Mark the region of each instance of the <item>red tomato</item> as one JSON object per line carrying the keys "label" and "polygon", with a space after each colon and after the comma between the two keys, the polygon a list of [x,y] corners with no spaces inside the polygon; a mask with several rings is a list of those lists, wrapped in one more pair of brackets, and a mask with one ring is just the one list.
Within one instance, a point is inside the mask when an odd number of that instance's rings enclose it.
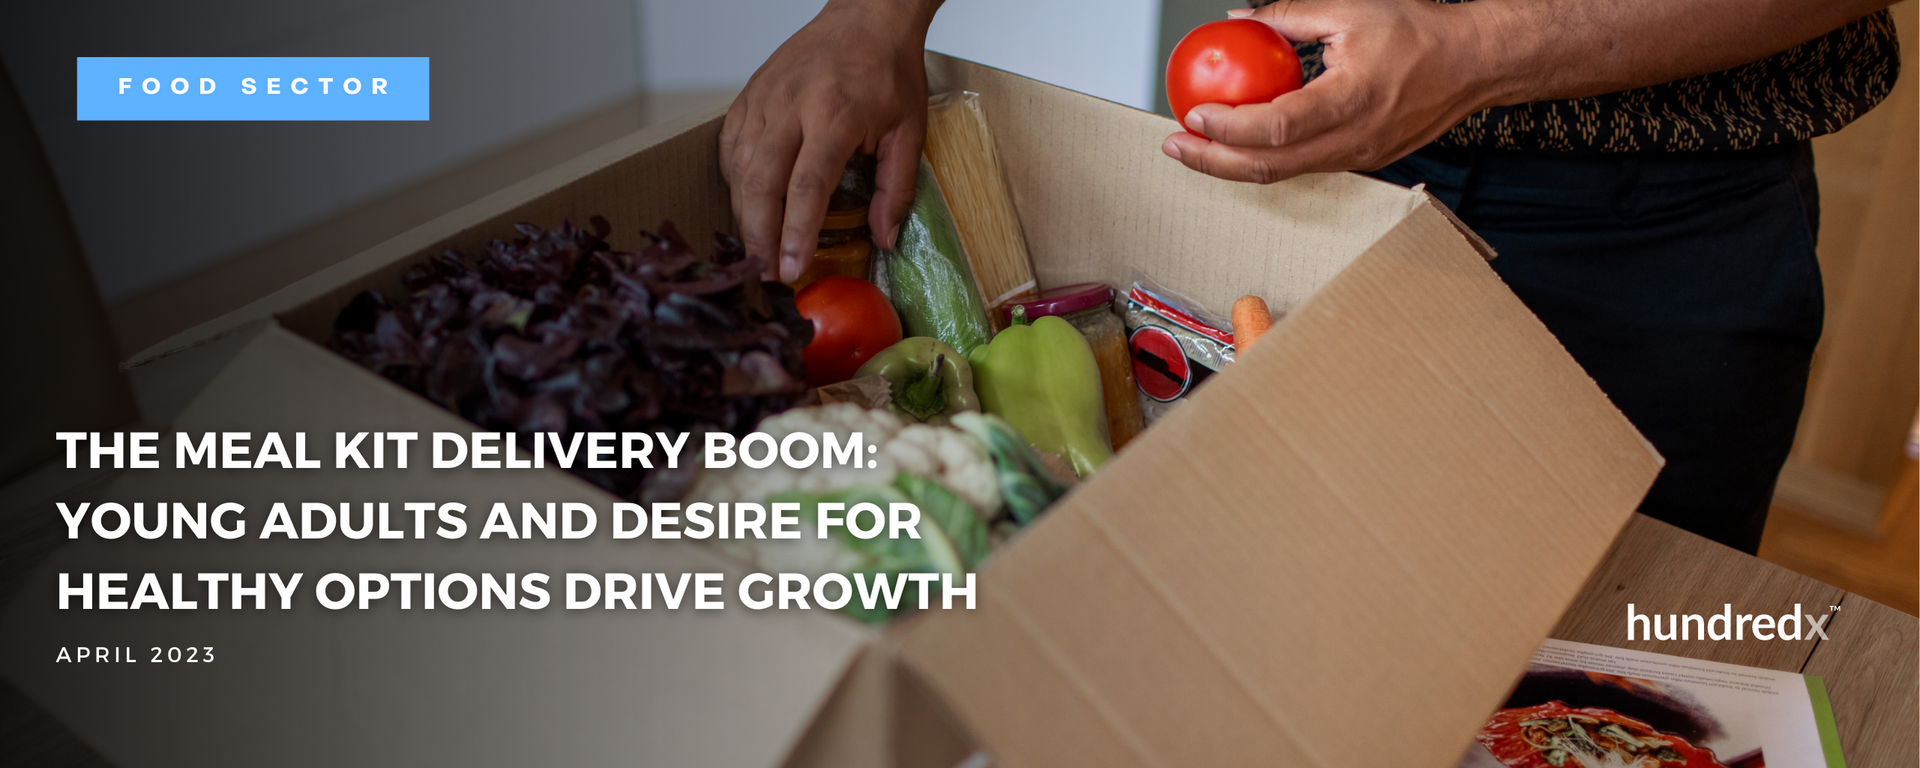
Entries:
{"label": "red tomato", "polygon": [[899,318],[887,297],[874,285],[856,278],[834,275],[818,279],[799,292],[796,299],[797,310],[814,323],[814,339],[803,353],[808,386],[815,387],[846,381],[872,356],[902,340],[903,331]]}
{"label": "red tomato", "polygon": [[1230,19],[1205,23],[1190,31],[1171,52],[1166,76],[1168,98],[1176,119],[1184,125],[1188,111],[1198,104],[1217,103],[1235,106],[1267,102],[1302,87],[1301,64],[1291,45],[1267,24],[1250,19]]}

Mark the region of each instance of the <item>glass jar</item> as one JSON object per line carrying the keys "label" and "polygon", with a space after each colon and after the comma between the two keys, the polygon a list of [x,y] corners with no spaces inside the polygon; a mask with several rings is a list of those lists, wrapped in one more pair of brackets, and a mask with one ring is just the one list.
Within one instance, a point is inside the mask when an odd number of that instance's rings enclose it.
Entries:
{"label": "glass jar", "polygon": [[1124,324],[1112,307],[1114,290],[1104,283],[1083,283],[1040,291],[1036,296],[1008,302],[1002,306],[1002,325],[1014,306],[1023,306],[1029,318],[1051,315],[1067,320],[1086,338],[1092,350],[1100,372],[1111,446],[1117,452],[1143,429],[1143,421]]}
{"label": "glass jar", "polygon": [[818,237],[815,256],[805,271],[789,285],[797,292],[823,276],[838,275],[867,280],[873,245],[868,222],[868,201],[843,191],[836,191],[830,200],[830,206]]}

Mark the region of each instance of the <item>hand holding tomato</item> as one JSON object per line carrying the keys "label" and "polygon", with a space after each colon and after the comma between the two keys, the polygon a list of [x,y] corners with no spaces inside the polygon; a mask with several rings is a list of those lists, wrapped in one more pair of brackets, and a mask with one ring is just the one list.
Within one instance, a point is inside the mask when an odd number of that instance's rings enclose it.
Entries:
{"label": "hand holding tomato", "polygon": [[[1230,15],[1266,24],[1283,40],[1324,42],[1327,71],[1307,85],[1270,99],[1237,105],[1219,102],[1193,105],[1180,118],[1190,132],[1172,134],[1163,144],[1163,152],[1195,170],[1228,180],[1272,183],[1305,173],[1379,169],[1433,140],[1466,117],[1501,102],[1500,84],[1481,36],[1478,3],[1438,4],[1425,0],[1282,0],[1254,11],[1229,11]],[[1248,35],[1236,37],[1227,49],[1235,60],[1257,61],[1262,44]],[[1176,76],[1199,80],[1193,69],[1176,73],[1169,65],[1169,96],[1174,97]],[[1205,59],[1188,66],[1207,66]]]}
{"label": "hand holding tomato", "polygon": [[796,306],[801,315],[811,320],[815,330],[813,341],[803,352],[808,387],[817,387],[848,380],[870,357],[902,340],[903,332],[899,318],[888,298],[873,284],[854,278],[835,275],[821,278],[810,284],[796,296]]}
{"label": "hand holding tomato", "polygon": [[[1231,106],[1269,102],[1302,86],[1302,72],[1299,60],[1291,45],[1267,24],[1251,19],[1239,18],[1204,23],[1191,31],[1172,49],[1167,70],[1167,93],[1175,119],[1184,123],[1190,109],[1200,104],[1223,104]],[[1190,132],[1207,139],[1206,135],[1191,128]]]}

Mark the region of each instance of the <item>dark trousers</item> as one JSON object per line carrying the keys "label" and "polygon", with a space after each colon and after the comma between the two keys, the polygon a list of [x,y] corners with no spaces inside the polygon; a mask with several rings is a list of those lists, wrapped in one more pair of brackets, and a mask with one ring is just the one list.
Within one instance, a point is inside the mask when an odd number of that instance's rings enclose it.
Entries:
{"label": "dark trousers", "polygon": [[1819,212],[1810,146],[1801,143],[1745,152],[1577,154],[1427,148],[1371,175],[1404,186],[1423,183],[1500,254],[1491,265],[1664,457],[1666,464],[1639,511],[1748,553],[1757,552],[1776,478],[1791,446],[1823,317],[1822,286],[1815,251]]}

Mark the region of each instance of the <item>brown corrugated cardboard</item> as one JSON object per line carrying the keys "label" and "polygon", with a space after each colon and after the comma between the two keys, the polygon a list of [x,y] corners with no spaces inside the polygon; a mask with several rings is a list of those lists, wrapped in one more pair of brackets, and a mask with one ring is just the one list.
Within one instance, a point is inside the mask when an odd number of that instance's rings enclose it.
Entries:
{"label": "brown corrugated cardboard", "polygon": [[[310,747],[327,762],[377,765],[425,762],[396,722],[460,744],[457,761],[474,765],[540,761],[573,764],[868,766],[936,764],[966,753],[968,731],[1006,767],[1197,764],[1451,765],[1621,528],[1659,467],[1659,459],[1485,264],[1485,250],[1425,194],[1339,173],[1259,187],[1203,178],[1156,151],[1172,122],[965,62],[929,56],[933,88],[982,92],[1042,284],[1131,280],[1135,269],[1217,308],[1249,292],[1290,313],[1256,348],[985,564],[979,610],[925,613],[882,635],[821,612],[337,614],[300,615],[299,632],[257,638],[258,623],[212,615],[116,617],[272,649],[179,691],[161,677],[121,680],[126,706],[90,712],[42,668],[8,666],[9,676],[113,757],[178,759],[194,724],[132,717],[136,707],[162,701],[202,706],[277,738],[291,712],[332,727],[329,736],[383,749]],[[463,421],[320,348],[342,303],[360,288],[396,289],[400,271],[448,245],[474,253],[515,222],[608,215],[622,248],[666,217],[695,237],[726,222],[727,200],[714,158],[718,115],[624,140],[434,222],[142,355],[145,360],[255,323],[270,323],[180,420],[181,429],[462,429]],[[589,542],[380,546],[136,548],[81,545],[61,553],[5,618],[8,659],[98,626],[98,615],[52,612],[50,573],[108,562],[301,562],[305,570],[442,563],[470,570],[739,570],[698,543]],[[131,499],[218,492],[242,500],[507,500],[608,499],[558,470],[547,471],[129,475],[114,492]],[[259,761],[252,753],[208,756],[202,765]],[[588,705],[643,713],[616,724]],[[514,730],[519,717],[550,725],[547,731]],[[493,677],[462,678],[467,661]],[[420,719],[433,706],[459,717]]]}
{"label": "brown corrugated cardboard", "polygon": [[832,695],[823,705],[807,728],[805,735],[788,756],[783,768],[879,768],[894,764],[890,751],[890,720],[893,678],[899,668],[882,647],[875,646],[863,651],[838,682]]}
{"label": "brown corrugated cardboard", "polygon": [[1447,765],[1479,722],[1507,693],[1510,670],[1519,670],[1603,555],[1658,463],[1576,367],[1552,364],[1563,353],[1443,217],[1419,208],[1304,304],[1171,421],[1149,431],[1095,482],[1054,509],[1048,522],[1000,553],[983,577],[983,607],[975,613],[929,615],[903,634],[907,659],[943,690],[1006,765]]}
{"label": "brown corrugated cardboard", "polygon": [[968,90],[981,93],[1041,285],[1062,285],[1093,279],[1126,286],[1137,267],[1159,281],[1223,312],[1240,295],[1257,292],[1277,314],[1292,309],[1417,207],[1425,204],[1423,195],[1352,174],[1319,174],[1266,186],[1221,181],[1192,172],[1159,152],[1160,144],[1177,126],[1167,119],[963,61],[941,57],[928,61],[933,91]]}
{"label": "brown corrugated cardboard", "polygon": [[954,768],[976,750],[974,742],[940,698],[910,669],[898,663],[889,645],[878,643],[858,658],[838,684],[782,768]]}

